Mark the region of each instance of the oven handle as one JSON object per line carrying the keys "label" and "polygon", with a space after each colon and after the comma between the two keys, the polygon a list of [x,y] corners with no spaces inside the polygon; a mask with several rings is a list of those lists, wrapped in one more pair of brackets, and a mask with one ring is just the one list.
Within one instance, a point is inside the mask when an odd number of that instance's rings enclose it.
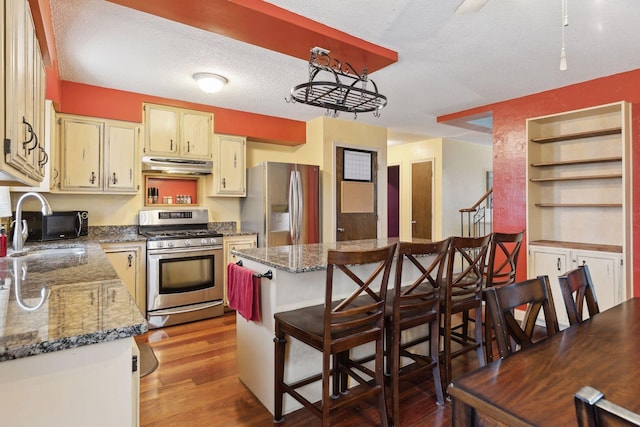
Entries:
{"label": "oven handle", "polygon": [[165,249],[154,249],[148,250],[148,256],[161,255],[174,255],[179,256],[185,253],[200,252],[204,252],[221,251],[224,249],[220,246],[216,246],[214,247],[188,247]]}
{"label": "oven handle", "polygon": [[205,309],[217,306],[223,304],[223,300],[217,300],[212,302],[206,303],[193,304],[191,305],[172,308],[150,311],[149,310],[149,315],[157,316],[164,315],[170,315],[175,314],[186,313]]}

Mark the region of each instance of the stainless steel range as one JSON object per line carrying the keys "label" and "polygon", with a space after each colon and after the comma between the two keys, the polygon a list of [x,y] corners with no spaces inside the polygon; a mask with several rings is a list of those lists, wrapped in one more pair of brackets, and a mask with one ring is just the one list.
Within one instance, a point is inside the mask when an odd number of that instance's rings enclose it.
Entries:
{"label": "stainless steel range", "polygon": [[222,234],[208,230],[208,212],[205,208],[194,210],[145,210],[139,212],[139,233],[147,238],[147,317],[150,328],[156,328],[219,316],[224,313],[223,298],[223,251]]}

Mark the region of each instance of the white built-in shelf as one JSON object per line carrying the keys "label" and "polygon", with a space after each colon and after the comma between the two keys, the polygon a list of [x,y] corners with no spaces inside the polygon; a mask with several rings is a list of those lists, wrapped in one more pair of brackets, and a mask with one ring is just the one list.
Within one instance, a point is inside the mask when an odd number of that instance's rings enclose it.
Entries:
{"label": "white built-in shelf", "polygon": [[573,165],[577,165],[598,164],[603,163],[622,162],[622,156],[617,156],[615,157],[596,158],[590,159],[575,160],[555,161],[534,163],[530,163],[532,167],[551,167]]}
{"label": "white built-in shelf", "polygon": [[611,135],[620,134],[622,133],[622,127],[617,127],[615,128],[610,128],[591,131],[581,132],[569,134],[546,137],[532,138],[530,142],[539,143],[548,143],[571,140],[578,139]]}
{"label": "white built-in shelf", "polygon": [[530,181],[533,182],[547,182],[570,181],[595,180],[612,179],[622,179],[622,174],[603,174],[601,175],[595,175],[565,176],[559,177],[537,178],[531,178]]}

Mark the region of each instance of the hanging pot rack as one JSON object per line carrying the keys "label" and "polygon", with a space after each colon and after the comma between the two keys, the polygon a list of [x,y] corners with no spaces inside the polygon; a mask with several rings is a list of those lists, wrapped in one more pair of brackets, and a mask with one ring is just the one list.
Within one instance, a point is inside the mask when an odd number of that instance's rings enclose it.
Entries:
{"label": "hanging pot rack", "polygon": [[[387,105],[387,98],[378,92],[378,88],[374,81],[368,78],[366,66],[362,73],[358,73],[349,63],[343,63],[330,57],[328,50],[317,47],[311,49],[309,64],[309,80],[292,88],[290,97],[285,101],[290,102],[297,102],[326,109],[326,114],[335,117],[341,112],[353,113],[355,119],[358,113],[373,112],[374,116],[379,118],[380,110]],[[370,82],[371,90],[367,88]]]}

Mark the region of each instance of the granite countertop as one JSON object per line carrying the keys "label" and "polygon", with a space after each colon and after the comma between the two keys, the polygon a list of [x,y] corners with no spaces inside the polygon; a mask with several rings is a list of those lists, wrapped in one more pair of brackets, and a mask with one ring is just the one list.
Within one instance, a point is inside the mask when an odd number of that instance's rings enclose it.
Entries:
{"label": "granite countertop", "polygon": [[0,361],[4,361],[139,335],[147,331],[147,322],[97,242],[76,239],[71,241],[59,241],[51,243],[27,244],[21,256],[8,256],[0,259]]}
{"label": "granite countertop", "polygon": [[347,250],[358,250],[380,248],[399,241],[397,238],[383,238],[381,239],[373,239],[313,244],[294,245],[265,248],[256,248],[232,250],[232,253],[249,260],[255,261],[271,267],[293,273],[301,273],[320,270],[326,270],[327,258],[327,253],[329,249]]}

